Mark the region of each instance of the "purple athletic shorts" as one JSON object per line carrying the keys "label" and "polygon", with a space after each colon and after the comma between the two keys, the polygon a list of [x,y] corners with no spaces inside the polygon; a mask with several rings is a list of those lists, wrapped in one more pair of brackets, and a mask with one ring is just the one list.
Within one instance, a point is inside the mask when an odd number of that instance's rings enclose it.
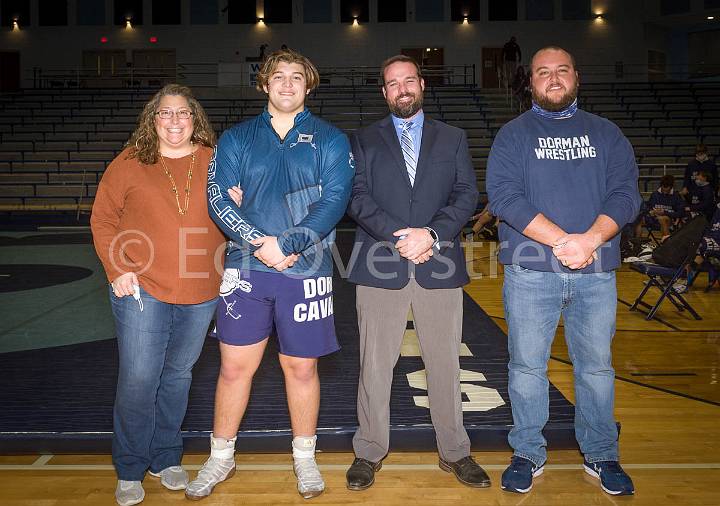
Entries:
{"label": "purple athletic shorts", "polygon": [[242,346],[258,343],[270,335],[274,326],[278,337],[280,353],[291,356],[311,358],[319,357],[337,351],[339,347],[335,333],[332,288],[332,276],[298,278],[279,273],[234,269],[225,269],[220,290],[221,302],[217,306],[216,337],[225,344]]}

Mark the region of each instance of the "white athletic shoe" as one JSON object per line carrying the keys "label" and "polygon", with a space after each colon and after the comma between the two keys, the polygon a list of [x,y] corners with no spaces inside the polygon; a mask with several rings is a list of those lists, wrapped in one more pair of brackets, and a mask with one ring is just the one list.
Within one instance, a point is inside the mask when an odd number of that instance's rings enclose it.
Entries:
{"label": "white athletic shoe", "polygon": [[678,281],[674,283],[672,289],[676,292],[680,294],[685,293],[688,291],[688,287],[686,281],[682,280],[684,281]]}
{"label": "white athletic shoe", "polygon": [[189,480],[188,473],[180,466],[172,466],[164,469],[158,473],[155,473],[151,471],[147,472],[152,476],[159,477],[162,485],[166,488],[174,491],[183,490],[187,487]]}
{"label": "white athletic shoe", "polygon": [[145,492],[140,481],[130,481],[118,480],[117,487],[115,493],[116,502],[121,506],[132,506],[140,503],[144,500]]}
{"label": "white athletic shoe", "polygon": [[221,482],[226,480],[234,475],[236,468],[234,458],[228,459],[221,459],[210,457],[203,465],[198,473],[197,478],[188,484],[185,493],[186,498],[192,500],[199,500],[209,496],[215,486]]}
{"label": "white athletic shoe", "polygon": [[297,478],[297,488],[299,493],[303,498],[308,499],[318,496],[325,490],[325,484],[318,468],[315,458],[294,458],[294,472]]}

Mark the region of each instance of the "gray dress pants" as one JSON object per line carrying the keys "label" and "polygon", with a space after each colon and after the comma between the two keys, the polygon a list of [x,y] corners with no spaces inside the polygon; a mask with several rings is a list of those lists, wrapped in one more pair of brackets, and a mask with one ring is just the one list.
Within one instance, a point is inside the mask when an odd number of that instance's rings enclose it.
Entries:
{"label": "gray dress pants", "polygon": [[424,289],[412,278],[404,288],[396,290],[362,286],[357,286],[357,308],[360,338],[360,356],[361,364],[357,406],[359,427],[353,439],[354,452],[357,457],[376,462],[385,457],[389,448],[390,398],[394,367],[399,357],[409,309],[412,307],[416,330],[426,371],[430,412],[440,456],[445,460],[453,462],[470,455],[470,441],[464,428],[459,377],[459,357],[462,327],[463,303],[462,288],[442,289]]}

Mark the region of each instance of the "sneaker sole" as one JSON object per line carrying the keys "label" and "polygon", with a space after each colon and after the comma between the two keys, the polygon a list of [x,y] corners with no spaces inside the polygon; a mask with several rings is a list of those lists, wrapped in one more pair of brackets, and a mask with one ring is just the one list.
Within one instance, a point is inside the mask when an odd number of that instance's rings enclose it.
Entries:
{"label": "sneaker sole", "polygon": [[124,502],[120,502],[116,497],[116,503],[120,506],[131,506],[139,504],[144,501],[145,496],[145,492],[143,490],[143,494],[142,497],[138,500],[133,500]]}
{"label": "sneaker sole", "polygon": [[[320,495],[324,492],[324,488],[320,490],[315,490],[304,492],[300,492],[302,491],[298,490],[299,495],[305,499],[311,499]],[[295,474],[295,475],[297,479],[297,474]]]}
{"label": "sneaker sole", "polygon": [[148,471],[148,474],[156,478],[160,478],[161,482],[161,483],[166,489],[174,491],[185,490],[187,486],[187,483],[183,485],[177,486],[175,487],[171,486],[162,480],[161,474],[157,474],[151,471]]}
{"label": "sneaker sole", "polygon": [[[374,484],[375,480],[374,476],[373,474],[373,479],[367,485],[363,486],[353,486],[346,482],[346,486],[348,490],[355,491],[361,491],[365,490],[369,488]],[[382,462],[378,462],[377,466],[373,468],[374,472],[378,472],[382,467]]]}
{"label": "sneaker sole", "polygon": [[[519,493],[524,494],[529,492],[533,487],[532,480],[530,486],[526,489],[522,489],[506,487],[501,484],[501,489],[508,492]],[[539,468],[533,473],[532,478],[538,477],[543,474],[544,470],[544,466]]]}
{"label": "sneaker sole", "polygon": [[600,486],[603,491],[611,495],[633,495],[635,492],[614,491],[608,489],[603,485],[599,474],[592,469],[584,465],[584,469],[586,473],[600,481],[599,482]]}
{"label": "sneaker sole", "polygon": [[311,499],[320,495],[324,492],[324,488],[323,490],[300,493],[299,491],[300,496],[304,499]]}
{"label": "sneaker sole", "polygon": [[445,461],[439,460],[439,467],[444,471],[453,474],[459,482],[467,486],[475,488],[487,488],[491,486],[490,481],[481,483],[474,483],[463,480],[457,475],[449,465],[444,462]]}
{"label": "sneaker sole", "polygon": [[224,482],[235,475],[236,469],[237,468],[233,467],[226,477],[222,480],[215,484],[209,491],[207,495],[198,496],[189,494],[186,489],[185,495],[186,499],[190,500],[197,501],[207,498],[211,495],[215,487]]}

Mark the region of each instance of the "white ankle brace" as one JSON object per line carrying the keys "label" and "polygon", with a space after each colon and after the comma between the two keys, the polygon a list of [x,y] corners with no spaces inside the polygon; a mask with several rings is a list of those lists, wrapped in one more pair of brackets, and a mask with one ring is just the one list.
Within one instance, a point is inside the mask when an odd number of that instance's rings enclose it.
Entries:
{"label": "white ankle brace", "polygon": [[226,460],[234,457],[236,437],[231,439],[221,438],[217,438],[211,434],[211,457]]}
{"label": "white ankle brace", "polygon": [[315,450],[317,437],[316,435],[311,437],[303,436],[295,436],[292,442],[293,458],[313,458],[315,455]]}

